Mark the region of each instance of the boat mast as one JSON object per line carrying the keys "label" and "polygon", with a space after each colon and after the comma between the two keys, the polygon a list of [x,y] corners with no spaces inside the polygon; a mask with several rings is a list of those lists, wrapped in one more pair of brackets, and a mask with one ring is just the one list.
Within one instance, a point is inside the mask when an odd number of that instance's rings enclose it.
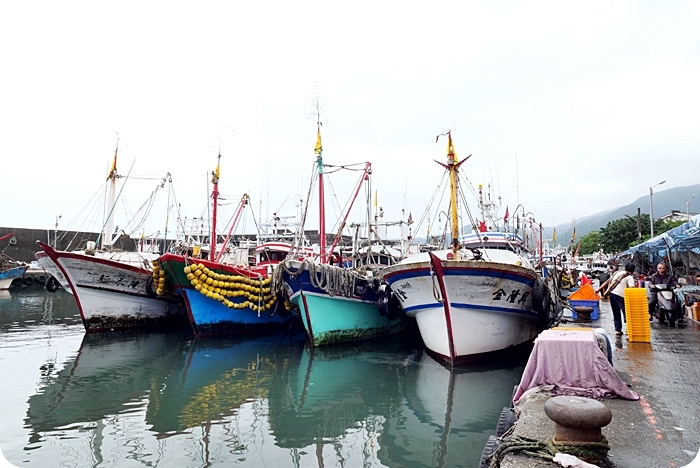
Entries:
{"label": "boat mast", "polygon": [[323,178],[324,168],[322,157],[322,149],[320,128],[322,124],[320,120],[320,114],[318,100],[317,102],[317,138],[314,150],[317,156],[316,160],[319,177],[319,226],[320,248],[320,260],[322,264],[327,263],[326,246],[325,213],[324,186],[324,182]]}
{"label": "boat mast", "polygon": [[118,177],[117,166],[117,159],[119,138],[117,136],[117,140],[113,160],[108,174],[107,181],[109,182],[108,193],[108,198],[104,209],[109,210],[106,214],[107,218],[105,223],[103,223],[104,229],[102,236],[101,248],[103,249],[113,245],[112,238],[114,227],[113,207],[116,199],[116,182]]}
{"label": "boat mast", "polygon": [[219,193],[218,189],[218,185],[220,174],[220,160],[221,156],[219,152],[218,156],[216,169],[212,173],[212,182],[213,186],[212,195],[213,202],[212,219],[212,229],[210,241],[210,253],[209,258],[212,262],[216,257],[216,250],[217,240],[216,229],[217,217],[218,197]]}
{"label": "boat mast", "polygon": [[438,135],[437,140],[441,136],[447,135],[448,139],[447,152],[447,164],[438,163],[449,171],[450,177],[450,204],[451,226],[451,240],[453,251],[459,250],[459,231],[458,208],[458,172],[459,168],[471,155],[460,162],[457,161],[456,153],[452,141],[451,130],[444,134]]}
{"label": "boat mast", "polygon": [[453,250],[458,250],[459,246],[459,233],[458,210],[458,200],[457,196],[458,190],[457,161],[451,137],[451,132],[448,132],[447,165],[448,164],[450,172],[450,191],[451,221],[452,225],[451,233]]}

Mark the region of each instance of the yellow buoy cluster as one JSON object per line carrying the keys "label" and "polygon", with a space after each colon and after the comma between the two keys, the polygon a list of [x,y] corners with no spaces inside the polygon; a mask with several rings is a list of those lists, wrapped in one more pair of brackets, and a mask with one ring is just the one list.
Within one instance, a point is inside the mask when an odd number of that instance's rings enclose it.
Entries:
{"label": "yellow buoy cluster", "polygon": [[158,296],[161,296],[172,293],[172,291],[168,284],[166,280],[166,274],[165,270],[161,268],[159,260],[154,260],[152,263],[152,272],[153,284],[155,288],[155,291]]}
{"label": "yellow buoy cluster", "polygon": [[[245,276],[220,274],[213,271],[202,264],[193,263],[184,267],[183,271],[194,288],[202,294],[210,298],[217,300],[226,306],[235,309],[249,308],[255,311],[262,311],[270,309],[274,304],[276,299],[270,288],[271,277],[250,278]],[[227,298],[242,297],[246,299],[242,302],[233,302]]]}

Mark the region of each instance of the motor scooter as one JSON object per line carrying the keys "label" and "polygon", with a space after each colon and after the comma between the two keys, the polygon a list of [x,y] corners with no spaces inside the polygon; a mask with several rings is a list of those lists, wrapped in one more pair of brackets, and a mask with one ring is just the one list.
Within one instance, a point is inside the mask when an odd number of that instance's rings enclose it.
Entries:
{"label": "motor scooter", "polygon": [[670,327],[675,327],[676,321],[681,321],[682,315],[680,305],[677,297],[674,291],[675,287],[669,284],[650,284],[649,286],[651,293],[656,295],[657,301],[657,305],[654,313],[658,320],[663,323],[667,321]]}

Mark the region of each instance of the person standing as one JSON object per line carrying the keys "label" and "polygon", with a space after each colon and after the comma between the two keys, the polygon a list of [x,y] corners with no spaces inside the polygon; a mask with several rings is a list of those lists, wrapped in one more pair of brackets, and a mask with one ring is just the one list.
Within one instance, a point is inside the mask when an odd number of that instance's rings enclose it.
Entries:
{"label": "person standing", "polygon": [[615,331],[616,335],[619,336],[623,335],[622,328],[623,319],[626,323],[624,300],[624,290],[635,286],[633,274],[635,270],[635,265],[628,263],[623,271],[617,271],[596,290],[596,293],[600,293],[601,290],[604,291],[603,296],[609,294],[614,323]]}

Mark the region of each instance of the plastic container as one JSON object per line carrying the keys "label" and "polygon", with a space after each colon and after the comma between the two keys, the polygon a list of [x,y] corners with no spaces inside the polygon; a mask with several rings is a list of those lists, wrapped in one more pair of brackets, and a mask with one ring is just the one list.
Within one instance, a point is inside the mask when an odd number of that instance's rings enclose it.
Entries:
{"label": "plastic container", "polygon": [[641,288],[626,288],[624,291],[624,297],[627,325],[627,334],[629,342],[639,342],[650,343],[650,334],[651,334],[648,310],[647,289]]}
{"label": "plastic container", "polygon": [[572,292],[568,297],[569,300],[586,301],[597,301],[600,299],[600,295],[598,295],[593,287],[590,283],[586,283],[574,292],[572,289]]}
{"label": "plastic container", "polygon": [[599,320],[599,301],[595,300],[571,300],[570,298],[569,303],[572,309],[572,317],[575,321],[578,317],[575,307],[580,306],[592,307],[591,318],[593,320]]}

